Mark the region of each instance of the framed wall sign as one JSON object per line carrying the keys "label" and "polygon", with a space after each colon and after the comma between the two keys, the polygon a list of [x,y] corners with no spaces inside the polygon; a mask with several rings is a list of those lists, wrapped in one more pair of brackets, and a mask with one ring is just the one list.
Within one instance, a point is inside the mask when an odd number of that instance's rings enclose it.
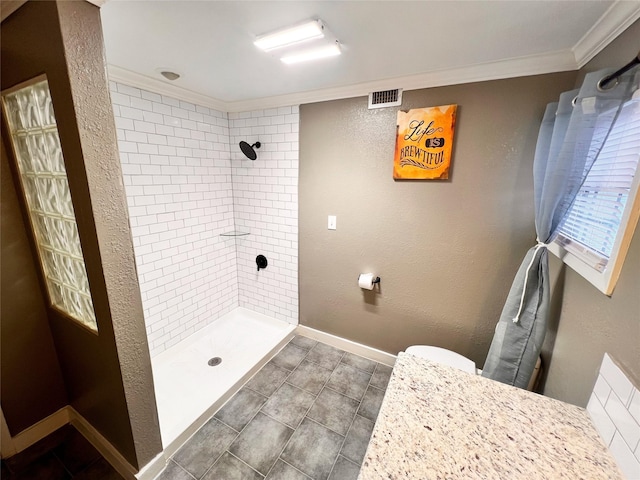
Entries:
{"label": "framed wall sign", "polygon": [[457,105],[440,106],[414,109],[407,111],[398,111],[397,120],[397,128],[393,175],[394,179],[448,179],[451,160]]}

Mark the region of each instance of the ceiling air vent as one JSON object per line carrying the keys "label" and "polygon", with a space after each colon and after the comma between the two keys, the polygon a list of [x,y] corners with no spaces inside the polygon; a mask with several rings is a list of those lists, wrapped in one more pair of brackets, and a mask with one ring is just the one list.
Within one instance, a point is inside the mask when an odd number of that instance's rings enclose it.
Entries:
{"label": "ceiling air vent", "polygon": [[373,92],[369,93],[369,109],[377,108],[381,108],[401,105],[402,101],[402,89],[392,89],[394,90],[389,90]]}

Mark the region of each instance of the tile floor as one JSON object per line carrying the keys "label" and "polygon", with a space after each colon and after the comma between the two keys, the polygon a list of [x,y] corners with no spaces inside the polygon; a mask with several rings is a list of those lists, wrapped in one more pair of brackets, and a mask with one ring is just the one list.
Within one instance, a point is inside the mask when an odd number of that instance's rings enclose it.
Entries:
{"label": "tile floor", "polygon": [[370,436],[392,371],[389,367],[302,336],[296,336],[251,379],[197,432],[175,453],[158,480],[254,480],[349,480],[357,478]]}
{"label": "tile floor", "polygon": [[72,425],[65,425],[48,436],[22,452],[2,461],[0,478],[4,480],[125,480],[117,472],[83,436]]}

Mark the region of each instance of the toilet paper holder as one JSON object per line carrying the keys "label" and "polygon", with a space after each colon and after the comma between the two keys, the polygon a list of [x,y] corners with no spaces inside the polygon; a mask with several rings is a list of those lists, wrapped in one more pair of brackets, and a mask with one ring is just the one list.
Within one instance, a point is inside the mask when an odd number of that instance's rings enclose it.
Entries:
{"label": "toilet paper holder", "polygon": [[376,285],[380,283],[380,277],[372,273],[361,273],[358,277],[358,286],[364,290],[369,290],[369,291],[374,289]]}
{"label": "toilet paper holder", "polygon": [[[380,283],[380,279],[381,280],[379,276],[376,276],[372,281],[373,284]],[[360,275],[363,275],[361,274],[358,275],[358,280],[360,280]]]}

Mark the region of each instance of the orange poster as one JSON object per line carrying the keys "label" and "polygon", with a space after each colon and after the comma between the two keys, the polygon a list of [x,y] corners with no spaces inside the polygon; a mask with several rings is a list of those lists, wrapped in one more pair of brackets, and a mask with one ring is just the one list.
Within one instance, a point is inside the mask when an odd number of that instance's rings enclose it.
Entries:
{"label": "orange poster", "polygon": [[397,129],[393,175],[394,179],[448,179],[451,159],[457,105],[446,105],[397,112]]}

